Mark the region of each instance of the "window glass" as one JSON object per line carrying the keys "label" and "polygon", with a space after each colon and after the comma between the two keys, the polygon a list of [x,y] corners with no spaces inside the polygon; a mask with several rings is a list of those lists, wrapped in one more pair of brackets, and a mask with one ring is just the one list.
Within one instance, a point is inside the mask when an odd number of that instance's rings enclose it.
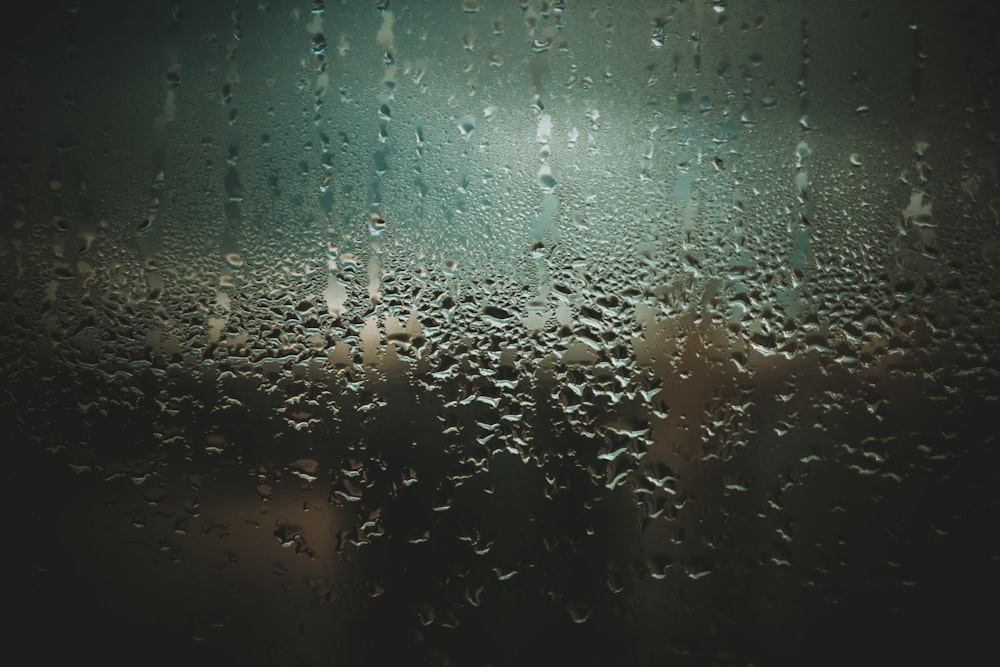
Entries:
{"label": "window glass", "polygon": [[299,0],[140,2],[23,3],[2,21],[0,161],[0,387],[7,448],[4,555],[13,565],[14,634],[28,639],[41,662],[65,655],[171,664],[663,665],[843,664],[971,657],[985,646],[989,621],[972,602],[997,592],[997,440],[1000,226],[997,13],[990,2],[759,0]]}

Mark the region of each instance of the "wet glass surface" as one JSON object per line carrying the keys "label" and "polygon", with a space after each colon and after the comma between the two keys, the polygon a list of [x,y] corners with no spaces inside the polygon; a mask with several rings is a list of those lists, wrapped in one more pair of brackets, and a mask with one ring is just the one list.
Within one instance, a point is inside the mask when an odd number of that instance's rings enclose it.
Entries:
{"label": "wet glass surface", "polygon": [[566,1],[512,0],[261,2],[60,2],[5,10],[0,51],[0,285],[4,446],[3,556],[11,576],[9,637],[30,647],[40,664],[67,657],[116,664],[373,665],[710,665],[962,663],[990,647],[999,568],[997,441],[1000,226],[997,12],[989,2]]}

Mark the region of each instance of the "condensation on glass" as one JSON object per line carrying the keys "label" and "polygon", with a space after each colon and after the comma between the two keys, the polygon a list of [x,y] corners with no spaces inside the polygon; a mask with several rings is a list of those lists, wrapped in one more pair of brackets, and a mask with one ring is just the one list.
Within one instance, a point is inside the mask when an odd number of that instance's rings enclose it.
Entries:
{"label": "condensation on glass", "polygon": [[0,285],[5,466],[5,557],[13,562],[15,630],[43,660],[60,654],[170,664],[662,665],[855,664],[936,656],[956,661],[982,647],[991,621],[974,610],[998,591],[997,452],[1000,225],[997,17],[989,2],[456,0],[234,1],[224,2],[59,2],[3,11],[0,168]]}

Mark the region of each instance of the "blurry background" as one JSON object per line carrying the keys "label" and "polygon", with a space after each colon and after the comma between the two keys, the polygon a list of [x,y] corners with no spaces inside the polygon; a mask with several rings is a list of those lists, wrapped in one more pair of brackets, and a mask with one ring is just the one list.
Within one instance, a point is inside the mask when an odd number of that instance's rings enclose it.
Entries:
{"label": "blurry background", "polygon": [[1000,223],[997,14],[991,2],[688,0],[613,2],[527,0],[114,2],[32,3],[4,10],[0,48],[0,325],[4,445],[3,556],[10,578],[4,636],[46,665],[59,658],[108,664],[375,665],[713,665],[961,663],[990,647],[999,577],[997,444]]}

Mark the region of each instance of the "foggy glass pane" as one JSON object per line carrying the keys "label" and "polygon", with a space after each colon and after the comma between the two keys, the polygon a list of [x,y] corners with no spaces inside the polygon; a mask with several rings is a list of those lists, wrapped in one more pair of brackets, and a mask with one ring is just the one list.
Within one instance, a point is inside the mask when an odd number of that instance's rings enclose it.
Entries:
{"label": "foggy glass pane", "polygon": [[1000,134],[996,8],[989,1],[737,0],[433,0],[128,2],[21,3],[4,11],[0,52],[0,288],[5,541],[10,643],[28,647],[35,665],[67,658],[111,664],[368,665],[604,665],[963,664],[992,647],[1000,563],[996,410],[1000,399]]}

